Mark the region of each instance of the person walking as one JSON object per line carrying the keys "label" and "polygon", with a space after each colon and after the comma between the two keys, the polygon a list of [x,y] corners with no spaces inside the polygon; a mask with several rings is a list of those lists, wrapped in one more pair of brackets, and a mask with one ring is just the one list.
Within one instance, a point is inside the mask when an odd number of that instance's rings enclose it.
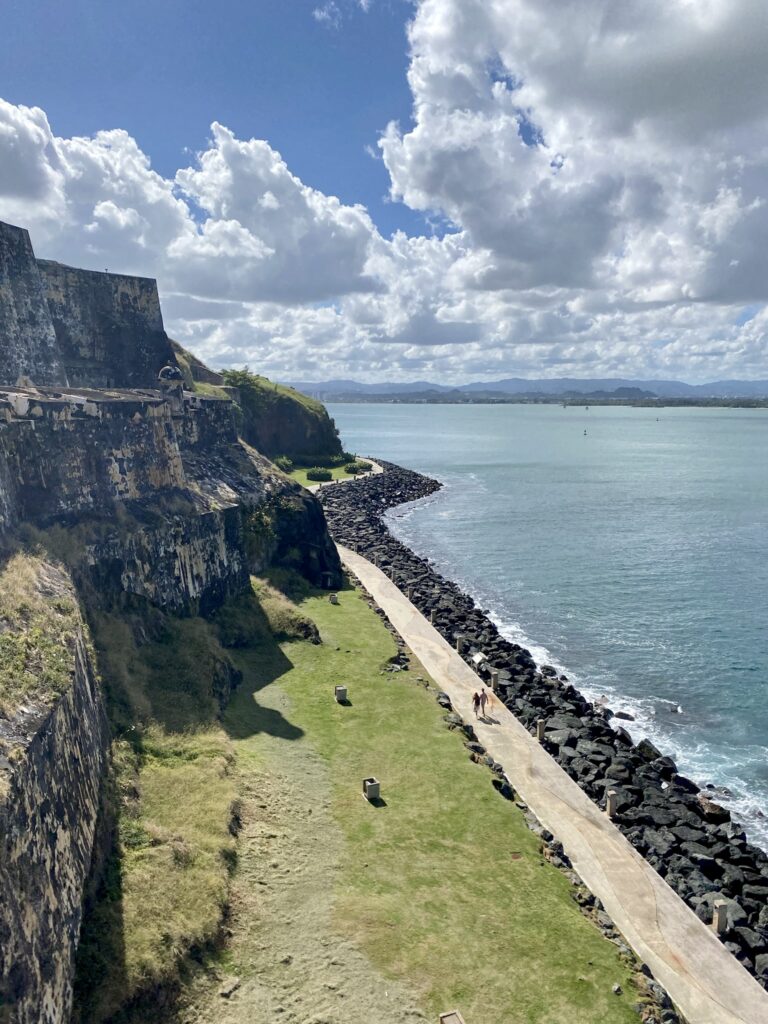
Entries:
{"label": "person walking", "polygon": [[476,692],[474,692],[472,698],[472,703],[474,711],[476,717],[478,717],[479,710],[481,701],[480,695]]}
{"label": "person walking", "polygon": [[484,688],[480,691],[479,700],[481,716],[483,718],[487,717],[486,716],[486,707],[488,703],[489,699],[488,694]]}

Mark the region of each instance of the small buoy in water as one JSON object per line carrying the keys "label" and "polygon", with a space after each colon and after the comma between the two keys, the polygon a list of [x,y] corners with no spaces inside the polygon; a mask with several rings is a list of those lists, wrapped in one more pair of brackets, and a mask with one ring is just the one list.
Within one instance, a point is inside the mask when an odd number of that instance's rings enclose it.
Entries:
{"label": "small buoy in water", "polygon": [[587,436],[587,431],[585,428],[584,432],[584,436]]}

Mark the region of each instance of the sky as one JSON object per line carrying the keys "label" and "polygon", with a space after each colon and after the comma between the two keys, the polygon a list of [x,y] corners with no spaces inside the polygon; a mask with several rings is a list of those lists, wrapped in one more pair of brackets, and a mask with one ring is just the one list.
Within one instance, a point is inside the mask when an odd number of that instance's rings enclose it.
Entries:
{"label": "sky", "polygon": [[675,377],[694,382],[728,378],[768,378],[768,5],[762,0],[444,0],[136,0],[127,6],[97,0],[5,0],[0,41],[0,219],[29,228],[37,255],[81,266],[157,277],[167,332],[214,366],[245,366],[282,380],[430,380],[448,384],[515,376]]}

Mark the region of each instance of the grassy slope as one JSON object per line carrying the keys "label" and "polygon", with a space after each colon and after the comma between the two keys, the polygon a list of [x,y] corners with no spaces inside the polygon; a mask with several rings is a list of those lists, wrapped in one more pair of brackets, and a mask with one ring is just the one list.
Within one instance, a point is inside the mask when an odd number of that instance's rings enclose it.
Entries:
{"label": "grassy slope", "polygon": [[[155,610],[140,616],[95,615],[94,632],[100,667],[106,682],[111,720],[119,736],[113,743],[113,805],[118,843],[98,902],[85,921],[79,955],[75,1021],[91,1024],[111,1019],[135,997],[178,981],[188,953],[216,942],[228,902],[235,843],[231,828],[237,804],[232,741],[222,725],[215,693],[225,687],[230,661],[222,642],[278,650],[273,636],[306,635],[309,627],[289,602],[262,580],[254,582],[258,599],[233,601],[220,610],[214,623],[199,619],[179,620]],[[143,1022],[151,1012],[151,1001],[124,1019]],[[137,647],[134,633],[154,633],[155,640]]]}
{"label": "grassy slope", "polygon": [[111,718],[119,736],[113,743],[112,805],[118,842],[99,901],[84,923],[78,962],[76,1021],[99,1022],[110,1018],[129,1000],[154,986],[173,981],[188,951],[216,940],[228,895],[229,873],[235,846],[230,827],[236,792],[230,769],[233,748],[217,717],[218,706],[211,690],[226,658],[212,626],[200,619],[176,620],[160,616],[158,639],[138,648],[126,619],[104,615],[96,618],[95,637],[100,667],[107,685]]}
{"label": "grassy slope", "polygon": [[[291,729],[303,731],[302,744],[310,744],[328,766],[332,814],[344,836],[343,853],[335,878],[335,926],[368,955],[374,966],[419,994],[423,1008],[432,1015],[458,1004],[467,1020],[493,1024],[621,1024],[636,1020],[628,969],[620,963],[616,950],[575,907],[566,878],[540,858],[538,844],[519,813],[494,792],[488,771],[470,762],[458,734],[447,731],[433,697],[406,675],[381,675],[381,666],[395,651],[391,637],[357,593],[345,591],[338,609],[322,598],[311,598],[301,606],[319,626],[325,642],[321,648],[295,642],[282,645],[282,652],[245,653],[240,661],[248,680],[227,711],[226,722],[234,741],[241,777],[270,750],[264,739],[276,714],[253,704],[252,693],[267,684],[286,694]],[[374,809],[361,798],[361,779],[372,773],[382,780],[386,807]],[[298,748],[295,735],[287,735],[272,769],[287,772]],[[238,948],[237,937],[233,945],[234,968],[247,979],[251,961],[247,946]],[[349,683],[352,707],[339,707],[330,697],[334,682]],[[615,996],[610,989],[617,981],[628,995]],[[269,935],[256,935],[255,942],[269,942]]]}

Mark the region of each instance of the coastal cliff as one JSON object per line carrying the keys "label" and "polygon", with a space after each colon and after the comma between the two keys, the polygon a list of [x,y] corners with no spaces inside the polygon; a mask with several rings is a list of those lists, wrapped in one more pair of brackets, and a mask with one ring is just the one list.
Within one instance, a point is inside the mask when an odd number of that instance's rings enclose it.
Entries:
{"label": "coastal cliff", "polygon": [[321,403],[293,389],[244,371],[226,371],[223,375],[225,383],[234,389],[234,396],[240,410],[242,436],[249,443],[268,456],[286,456],[298,463],[341,456],[342,450],[341,443],[334,423]]}

